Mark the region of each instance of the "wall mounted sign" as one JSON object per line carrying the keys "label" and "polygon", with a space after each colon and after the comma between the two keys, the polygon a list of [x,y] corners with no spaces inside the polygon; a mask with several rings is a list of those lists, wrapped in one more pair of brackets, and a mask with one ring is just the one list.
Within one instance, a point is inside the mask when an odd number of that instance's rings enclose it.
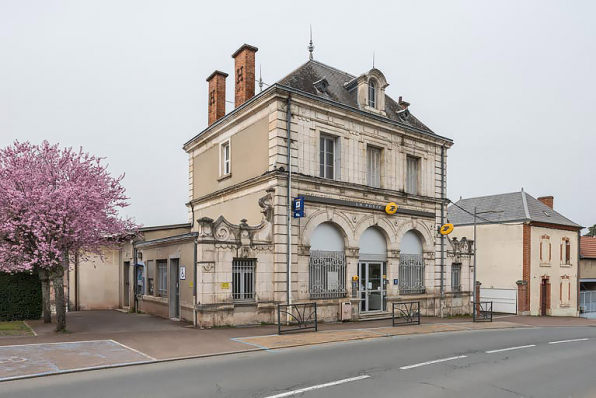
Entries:
{"label": "wall mounted sign", "polygon": [[186,280],[186,268],[185,266],[181,266],[179,271],[180,275],[180,280]]}
{"label": "wall mounted sign", "polygon": [[304,217],[304,197],[297,197],[293,199],[293,204],[292,208],[293,212],[293,218],[300,218]]}
{"label": "wall mounted sign", "polygon": [[451,233],[454,229],[454,226],[455,225],[447,223],[449,224],[443,224],[445,225],[441,226],[440,231],[439,231],[441,235],[447,235]]}
{"label": "wall mounted sign", "polygon": [[[301,195],[305,202],[328,204],[342,206],[381,211],[385,212],[385,205],[381,205],[377,204],[339,199],[308,195]],[[436,215],[434,212],[429,212],[407,209],[399,207],[396,210],[396,214],[403,214],[435,219]]]}
{"label": "wall mounted sign", "polygon": [[396,213],[398,209],[397,203],[391,202],[387,204],[385,208],[385,212],[390,215],[392,215]]}
{"label": "wall mounted sign", "polygon": [[230,283],[228,282],[225,282],[221,283],[221,289],[228,290],[226,289],[230,289]]}

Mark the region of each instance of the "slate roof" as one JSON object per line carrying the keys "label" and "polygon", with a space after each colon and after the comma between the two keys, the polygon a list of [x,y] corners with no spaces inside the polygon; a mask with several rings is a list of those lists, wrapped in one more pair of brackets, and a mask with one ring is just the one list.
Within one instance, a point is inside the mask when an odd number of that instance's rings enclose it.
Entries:
{"label": "slate roof", "polygon": [[596,237],[582,236],[580,242],[580,256],[583,258],[589,258],[596,259]]}
{"label": "slate roof", "polygon": [[[353,84],[349,85],[350,89],[346,88],[346,83],[351,82],[358,77],[337,69],[315,60],[310,60],[277,82],[278,84],[296,89],[318,97],[337,102],[353,108],[360,109],[357,100],[357,86]],[[422,130],[432,135],[436,135],[433,131],[411,114],[409,109],[407,118],[400,117],[396,112],[405,109],[389,96],[385,94],[385,111],[388,119]],[[320,91],[315,87],[315,83],[323,79],[327,79],[328,85],[325,91]]]}
{"label": "slate roof", "polygon": [[[581,226],[573,222],[522,190],[521,192],[517,192],[495,195],[463,199],[456,202],[448,207],[448,213],[447,217],[449,222],[455,225],[469,225],[474,223],[474,216],[459,208],[460,207],[473,213],[476,206],[478,213],[477,224],[485,224],[489,222],[538,222],[572,227],[581,228]],[[489,213],[484,213],[488,211],[492,211]]]}

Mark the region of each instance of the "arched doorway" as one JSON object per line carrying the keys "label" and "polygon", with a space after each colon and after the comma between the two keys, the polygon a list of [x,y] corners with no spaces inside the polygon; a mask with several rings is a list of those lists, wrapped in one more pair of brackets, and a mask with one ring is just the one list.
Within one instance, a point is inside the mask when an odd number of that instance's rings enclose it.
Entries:
{"label": "arched doorway", "polygon": [[423,242],[418,231],[410,230],[401,238],[400,255],[400,260],[398,280],[400,294],[419,294],[425,292],[424,279],[424,273]]}
{"label": "arched doorway", "polygon": [[386,239],[380,230],[374,227],[370,227],[362,234],[359,244],[360,248],[359,253],[359,284],[360,312],[384,311],[386,307],[386,276],[387,250]]}
{"label": "arched doorway", "polygon": [[328,223],[321,223],[313,232],[311,240],[309,267],[309,292],[311,298],[334,298],[343,297],[347,294],[346,285],[346,266],[344,246],[344,238],[342,234],[335,225]]}

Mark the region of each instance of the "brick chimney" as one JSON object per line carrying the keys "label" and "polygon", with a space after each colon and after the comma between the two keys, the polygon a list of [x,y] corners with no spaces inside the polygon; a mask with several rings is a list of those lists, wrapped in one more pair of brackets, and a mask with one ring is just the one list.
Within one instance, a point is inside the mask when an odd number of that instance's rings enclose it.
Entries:
{"label": "brick chimney", "polygon": [[538,197],[537,199],[552,209],[554,209],[554,197],[552,196],[544,196],[542,197]]}
{"label": "brick chimney", "polygon": [[235,107],[240,106],[254,96],[255,92],[255,54],[258,50],[258,48],[244,43],[232,56],[235,61],[235,74],[234,78],[235,82]]}
{"label": "brick chimney", "polygon": [[210,125],[225,115],[225,80],[228,75],[226,73],[216,70],[206,79],[209,84],[208,89],[208,124]]}

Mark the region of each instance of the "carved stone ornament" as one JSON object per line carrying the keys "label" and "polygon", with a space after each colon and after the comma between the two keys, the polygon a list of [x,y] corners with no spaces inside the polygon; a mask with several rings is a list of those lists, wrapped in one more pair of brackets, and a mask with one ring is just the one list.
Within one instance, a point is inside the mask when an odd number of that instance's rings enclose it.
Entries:
{"label": "carved stone ornament", "polygon": [[215,234],[215,238],[220,241],[226,241],[228,240],[230,236],[230,232],[228,228],[224,225],[220,225],[217,229]]}
{"label": "carved stone ornament", "polygon": [[211,261],[209,262],[204,262],[202,263],[202,267],[204,271],[209,272],[213,270],[214,270],[215,266],[215,262],[211,262]]}
{"label": "carved stone ornament", "polygon": [[267,194],[259,199],[258,203],[261,208],[261,212],[263,216],[264,221],[273,222],[273,195],[276,189],[270,188],[266,190]]}

